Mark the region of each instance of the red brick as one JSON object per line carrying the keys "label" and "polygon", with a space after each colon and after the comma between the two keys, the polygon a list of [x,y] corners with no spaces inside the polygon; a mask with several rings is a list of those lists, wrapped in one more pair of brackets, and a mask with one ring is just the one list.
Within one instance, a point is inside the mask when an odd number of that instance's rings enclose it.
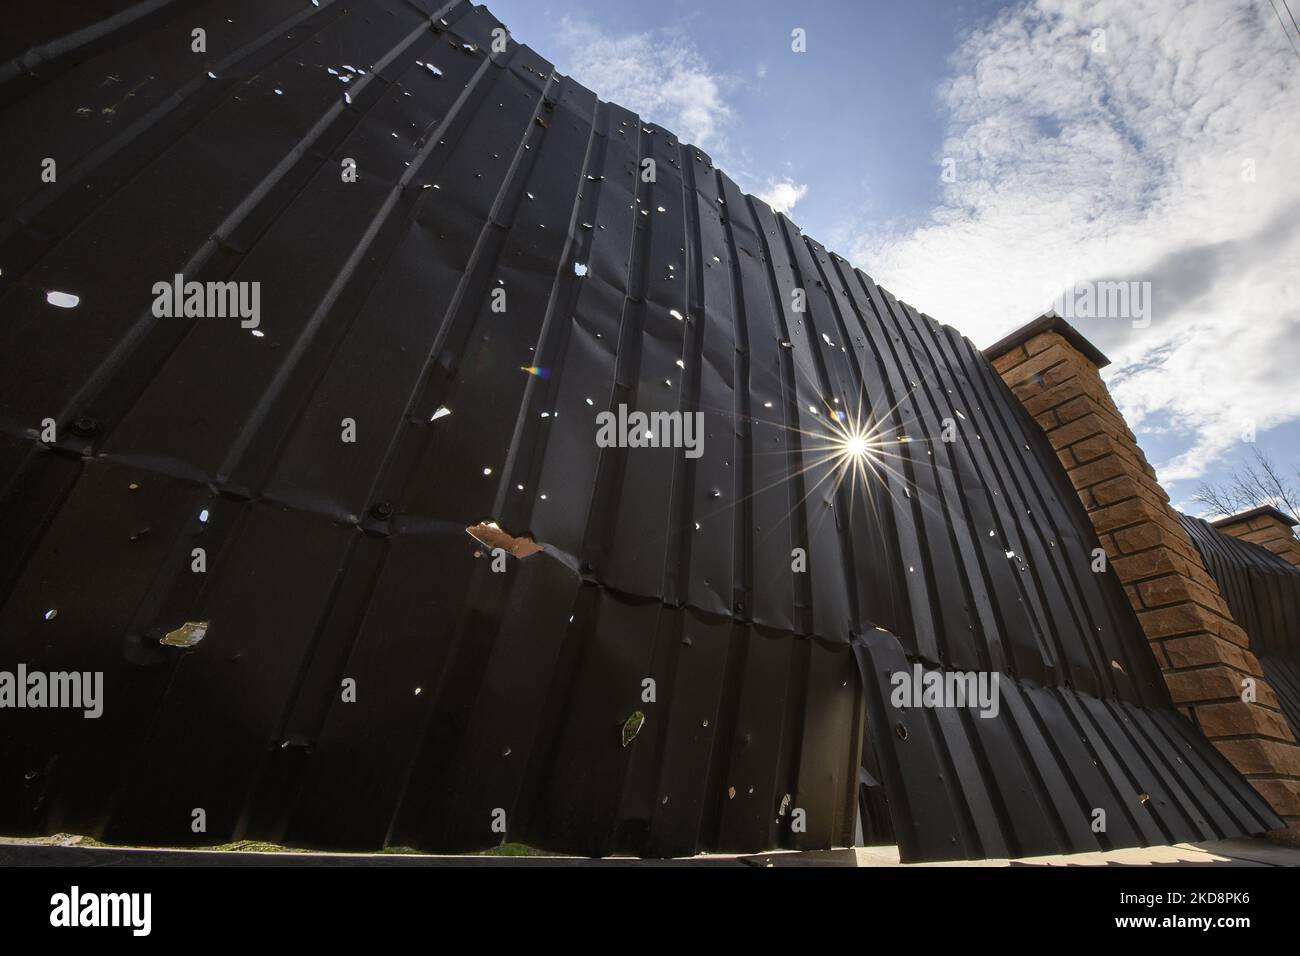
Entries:
{"label": "red brick", "polygon": [[1226,664],[1246,674],[1261,678],[1262,672],[1258,661],[1251,652],[1211,634],[1204,633],[1160,642],[1172,667],[1184,668],[1216,663]]}
{"label": "red brick", "polygon": [[1218,665],[1188,670],[1177,670],[1164,673],[1171,696],[1175,703],[1190,703],[1238,698],[1242,690],[1241,680],[1243,675],[1227,666]]}
{"label": "red brick", "polygon": [[1170,551],[1162,548],[1155,548],[1133,555],[1116,557],[1111,561],[1111,565],[1122,581],[1135,582],[1160,575],[1172,573],[1181,573],[1183,562]]}
{"label": "red brick", "polygon": [[1105,427],[1100,417],[1094,413],[1090,413],[1048,432],[1048,437],[1054,447],[1063,447],[1073,445],[1093,436],[1104,434]]}
{"label": "red brick", "polygon": [[1257,704],[1247,704],[1239,700],[1226,702],[1200,705],[1194,708],[1198,724],[1208,738],[1253,736],[1274,739],[1295,745],[1295,739],[1282,716]]}
{"label": "red brick", "polygon": [[1026,350],[1018,345],[1015,349],[996,358],[992,362],[994,367],[1000,374],[1004,374],[1014,367],[1028,358]]}
{"label": "red brick", "polygon": [[1148,638],[1152,640],[1203,632],[1213,634],[1217,633],[1214,616],[1207,610],[1191,602],[1164,607],[1144,612],[1139,617]]}
{"label": "red brick", "polygon": [[1240,773],[1247,774],[1283,774],[1300,776],[1300,746],[1255,738],[1215,740],[1215,746]]}
{"label": "red brick", "polygon": [[1109,531],[1146,521],[1161,523],[1159,519],[1164,516],[1158,514],[1154,505],[1139,497],[1134,497],[1092,512],[1090,515],[1095,529],[1099,532]]}
{"label": "red brick", "polygon": [[1292,779],[1260,779],[1256,778],[1249,781],[1280,816],[1300,816],[1300,781]]}
{"label": "red brick", "polygon": [[1069,470],[1069,477],[1076,490],[1097,484],[1102,481],[1125,473],[1123,462],[1117,456],[1110,456]]}

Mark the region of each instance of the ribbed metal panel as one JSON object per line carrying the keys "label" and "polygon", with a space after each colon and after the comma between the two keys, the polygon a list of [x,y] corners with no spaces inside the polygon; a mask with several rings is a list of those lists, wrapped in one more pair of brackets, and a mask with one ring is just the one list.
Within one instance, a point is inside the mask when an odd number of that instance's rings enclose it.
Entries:
{"label": "ribbed metal panel", "polygon": [[[505,810],[509,838],[555,849],[653,854],[833,845],[897,837],[907,859],[1022,854],[1225,836],[1280,825],[1266,805],[1170,705],[1154,661],[1114,577],[1090,571],[1095,535],[1049,445],[986,361],[958,332],[914,311],[734,185],[703,153],[561,76],[526,46],[490,53],[494,18],[468,3],[234,1],[161,6],[71,43],[45,37],[0,92],[0,130],[18,174],[0,177],[0,522],[0,666],[105,671],[105,716],[16,710],[0,721],[0,831],[84,831],[123,841],[191,844],[248,835],[322,847],[480,848],[500,841],[492,813]],[[890,442],[887,473],[864,495],[826,481],[805,436],[863,401]],[[154,318],[151,287],[173,277],[261,282],[261,338],[231,320]],[[891,707],[889,675],[912,666],[1000,674],[1000,715]],[[705,452],[597,447],[594,414],[622,404],[645,411],[703,411]],[[463,528],[486,517],[554,548],[493,572]],[[206,637],[188,651],[158,641],[187,620],[208,623]],[[193,26],[208,27],[208,57],[189,52]],[[59,157],[58,183],[39,182],[42,157]],[[79,294],[75,310],[51,307],[48,290]],[[207,572],[191,573],[193,548],[207,549]],[[355,419],[358,441],[340,442],[342,419]],[[637,176],[644,157],[657,160],[656,182]],[[40,441],[44,418],[59,423],[57,442]],[[207,810],[207,833],[191,832],[195,807]],[[794,548],[807,550],[808,572],[791,571]],[[1093,809],[1107,809],[1108,831],[1092,832]],[[640,710],[645,724],[629,743],[624,726]],[[360,180],[342,182],[343,160],[355,159]]]}
{"label": "ribbed metal panel", "polygon": [[1300,570],[1265,548],[1221,532],[1202,519],[1180,514],[1180,519],[1205,561],[1236,621],[1248,634],[1251,650],[1259,660],[1268,684],[1273,690],[1294,734],[1300,737]]}

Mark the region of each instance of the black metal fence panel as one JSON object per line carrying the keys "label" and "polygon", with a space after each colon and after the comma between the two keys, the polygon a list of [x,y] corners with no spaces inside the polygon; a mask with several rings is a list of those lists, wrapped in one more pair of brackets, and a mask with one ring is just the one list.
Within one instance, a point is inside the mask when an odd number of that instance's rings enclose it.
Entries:
{"label": "black metal fence panel", "polygon": [[[1114,576],[1092,570],[1095,534],[1046,440],[971,342],[896,299],[724,176],[702,151],[581,87],[514,40],[494,50],[495,18],[467,2],[219,0],[118,5],[111,20],[46,26],[35,3],[4,18],[0,135],[8,146],[0,202],[0,670],[103,673],[103,715],[43,707],[0,711],[0,831],[86,833],[120,842],[190,845],[257,837],[313,847],[479,849],[510,839],[553,850],[658,855],[898,840],[906,859],[1042,853],[1216,837],[1277,827],[1281,821],[1170,704],[1155,662]],[[894,705],[901,675],[996,675],[998,712]],[[598,443],[599,412],[702,416],[696,449]],[[465,533],[481,520],[548,546],[524,558],[497,553]],[[243,295],[216,317],[201,295],[187,316],[186,282]],[[191,51],[194,27],[207,27],[206,54]]]}
{"label": "black metal fence panel", "polygon": [[1180,514],[1180,519],[1205,561],[1236,621],[1247,632],[1251,650],[1260,662],[1265,678],[1294,734],[1300,735],[1300,569],[1262,547],[1219,531],[1203,519]]}

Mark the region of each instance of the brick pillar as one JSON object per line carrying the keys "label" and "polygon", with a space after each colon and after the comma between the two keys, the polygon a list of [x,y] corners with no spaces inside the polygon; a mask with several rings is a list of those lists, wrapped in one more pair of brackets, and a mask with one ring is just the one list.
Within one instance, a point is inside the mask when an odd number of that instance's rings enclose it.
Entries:
{"label": "brick pillar", "polygon": [[1216,529],[1246,541],[1260,545],[1292,564],[1300,567],[1300,542],[1292,530],[1299,522],[1278,509],[1268,506],[1263,506],[1211,522]]}
{"label": "brick pillar", "polygon": [[[1222,597],[1099,374],[1110,361],[1061,317],[1048,313],[983,352],[1047,435],[1090,517],[1111,566],[1120,579],[1164,675],[1172,700],[1288,822],[1288,829],[1274,834],[1284,842],[1300,844],[1300,751],[1240,627]],[[1253,704],[1241,701],[1243,678],[1254,678],[1257,696]]]}

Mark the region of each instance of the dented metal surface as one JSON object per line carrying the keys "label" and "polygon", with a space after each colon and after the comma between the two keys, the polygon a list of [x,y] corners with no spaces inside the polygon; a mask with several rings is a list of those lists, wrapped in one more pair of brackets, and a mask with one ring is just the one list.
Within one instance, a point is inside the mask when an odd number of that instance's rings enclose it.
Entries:
{"label": "dented metal surface", "polygon": [[[0,831],[85,832],[120,842],[190,844],[256,837],[316,847],[477,849],[508,839],[580,853],[684,854],[894,840],[908,859],[1041,853],[1226,836],[1279,825],[1263,802],[1174,709],[1118,582],[1089,568],[1095,536],[1051,449],[988,364],[959,333],[915,312],[738,188],[702,152],[561,76],[526,46],[493,51],[491,14],[465,3],[236,1],[202,4],[179,20],[165,7],[26,65],[0,91],[0,130],[18,170],[61,156],[57,182],[0,177],[0,522],[0,663],[104,671],[106,708],[98,721],[34,710],[0,717]],[[999,674],[1002,700],[997,716],[890,706],[891,675],[922,668]],[[866,399],[880,448],[869,489],[826,482],[809,440]],[[702,451],[598,445],[596,415],[623,405],[645,414],[702,413]],[[162,317],[152,308],[154,283],[260,282],[259,316]],[[495,570],[465,530],[486,517],[546,548]],[[206,623],[202,642],[182,652],[158,644],[181,621]],[[208,58],[188,52],[197,13],[211,20]],[[79,297],[73,308],[51,308],[50,289]],[[1109,830],[1091,828],[1094,809],[1108,809]]]}

